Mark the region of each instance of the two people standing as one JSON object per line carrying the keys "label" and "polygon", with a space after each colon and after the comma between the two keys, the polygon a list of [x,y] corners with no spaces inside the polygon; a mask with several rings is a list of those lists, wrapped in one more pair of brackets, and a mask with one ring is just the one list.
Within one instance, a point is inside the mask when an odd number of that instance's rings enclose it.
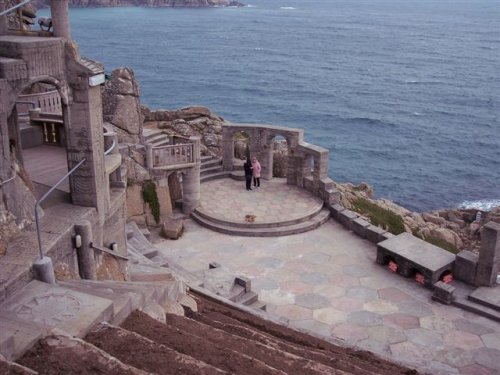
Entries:
{"label": "two people standing", "polygon": [[259,162],[256,157],[253,157],[251,161],[248,156],[246,160],[243,167],[244,167],[246,184],[246,191],[252,190],[251,187],[252,179],[253,177],[254,188],[260,187],[261,167]]}

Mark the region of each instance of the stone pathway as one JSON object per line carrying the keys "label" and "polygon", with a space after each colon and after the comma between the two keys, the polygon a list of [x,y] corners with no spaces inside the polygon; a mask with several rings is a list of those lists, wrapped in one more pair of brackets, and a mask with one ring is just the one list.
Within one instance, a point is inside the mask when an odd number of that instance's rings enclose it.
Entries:
{"label": "stone pathway", "polygon": [[432,301],[428,290],[375,264],[376,246],[359,238],[332,220],[315,230],[307,233],[277,238],[246,238],[215,233],[187,220],[185,234],[180,240],[163,242],[156,245],[163,252],[191,271],[206,269],[210,261],[219,262],[234,272],[252,278],[252,289],[259,293],[259,299],[267,304],[270,314],[288,319],[292,326],[308,330],[314,333],[342,340],[345,344],[362,348],[433,374],[500,374],[500,325],[493,321],[459,309]]}
{"label": "stone pathway", "polygon": [[[332,219],[311,232],[276,238],[243,237],[220,234],[200,226],[191,220],[186,220],[184,236],[176,241],[165,241],[155,245],[161,252],[192,272],[208,269],[209,262],[216,261],[236,274],[252,278],[252,290],[259,293],[259,299],[268,305],[268,313],[288,320],[290,325],[353,346],[368,350],[431,374],[464,374],[483,375],[500,374],[500,324],[452,306],[448,306],[432,301],[430,291],[411,280],[402,277],[375,263],[377,246],[360,238]],[[312,209],[318,200],[305,191],[285,184],[283,180],[262,181],[262,189],[247,192],[242,181],[224,179],[202,184],[202,208],[230,220],[243,220],[245,214],[256,214],[258,220],[274,221],[287,220],[297,210]]]}

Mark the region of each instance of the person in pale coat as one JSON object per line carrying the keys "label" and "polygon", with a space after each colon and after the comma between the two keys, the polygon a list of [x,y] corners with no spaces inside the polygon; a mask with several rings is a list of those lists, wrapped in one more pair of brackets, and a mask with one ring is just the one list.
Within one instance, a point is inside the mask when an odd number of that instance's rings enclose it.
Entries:
{"label": "person in pale coat", "polygon": [[260,187],[261,167],[261,165],[255,156],[252,159],[252,167],[253,181],[254,187]]}

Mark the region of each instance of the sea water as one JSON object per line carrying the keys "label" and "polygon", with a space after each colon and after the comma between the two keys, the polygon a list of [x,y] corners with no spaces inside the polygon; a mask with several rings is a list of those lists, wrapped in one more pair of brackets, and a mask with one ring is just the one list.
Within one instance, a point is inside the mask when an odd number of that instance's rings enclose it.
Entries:
{"label": "sea water", "polygon": [[205,105],[229,121],[274,124],[305,129],[305,141],[325,147],[330,151],[329,174],[335,181],[358,183],[364,181],[374,186],[377,197],[385,197],[414,210],[421,211],[452,207],[477,207],[486,209],[500,204],[500,3],[496,0],[426,0],[414,1],[392,0],[248,0],[249,6],[241,8],[179,9],[167,8],[88,8],[71,10],[72,35],[79,45],[82,54],[103,62],[108,72],[119,66],[128,66],[134,70],[140,85],[142,102],[152,108],[176,108],[191,105]]}

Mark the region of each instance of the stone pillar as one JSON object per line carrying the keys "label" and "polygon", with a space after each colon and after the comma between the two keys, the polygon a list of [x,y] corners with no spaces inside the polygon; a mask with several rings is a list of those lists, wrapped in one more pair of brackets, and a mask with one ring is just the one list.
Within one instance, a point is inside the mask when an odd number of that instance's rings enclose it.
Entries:
{"label": "stone pillar", "polygon": [[233,169],[234,148],[234,144],[233,135],[229,128],[223,126],[222,145],[223,170],[228,171],[232,171]]}
{"label": "stone pillar", "polygon": [[[3,15],[5,16],[0,16],[0,35],[4,35],[7,34],[8,26],[8,22],[7,15]],[[6,10],[7,8],[7,0],[0,0],[0,12]]]}
{"label": "stone pillar", "polygon": [[272,140],[264,145],[262,154],[264,155],[264,159],[262,162],[262,177],[266,180],[271,180],[273,177],[273,170],[274,154],[273,156],[274,149]]}
{"label": "stone pillar", "polygon": [[68,40],[71,40],[70,29],[69,17],[68,4],[68,0],[51,0],[50,4],[53,29],[54,36],[58,37],[62,37]]}
{"label": "stone pillar", "polygon": [[189,214],[199,205],[200,201],[200,174],[201,160],[200,153],[201,137],[197,136],[194,136],[189,138],[193,145],[193,155],[195,166],[189,169],[183,177],[183,195],[182,199],[183,213]]}
{"label": "stone pillar", "polygon": [[477,268],[475,280],[475,284],[479,286],[491,286],[495,284],[497,276],[500,271],[500,223],[488,222],[481,230],[481,246],[479,254],[479,258],[477,264]]}
{"label": "stone pillar", "polygon": [[79,269],[79,272],[82,279],[97,280],[96,267],[94,253],[94,249],[90,245],[93,241],[92,227],[89,221],[84,220],[75,224],[75,234],[81,237],[81,243],[79,247],[77,247],[77,253]]}
{"label": "stone pillar", "polygon": [[104,158],[104,143],[101,96],[101,87],[88,87],[88,81],[85,80],[78,85],[73,85],[73,102],[70,108],[69,115],[71,130],[67,132],[68,163],[70,168],[84,158],[88,159],[70,178],[72,200],[74,204],[89,207],[96,207],[102,223],[104,219],[104,215],[108,210],[109,192],[106,188]]}

